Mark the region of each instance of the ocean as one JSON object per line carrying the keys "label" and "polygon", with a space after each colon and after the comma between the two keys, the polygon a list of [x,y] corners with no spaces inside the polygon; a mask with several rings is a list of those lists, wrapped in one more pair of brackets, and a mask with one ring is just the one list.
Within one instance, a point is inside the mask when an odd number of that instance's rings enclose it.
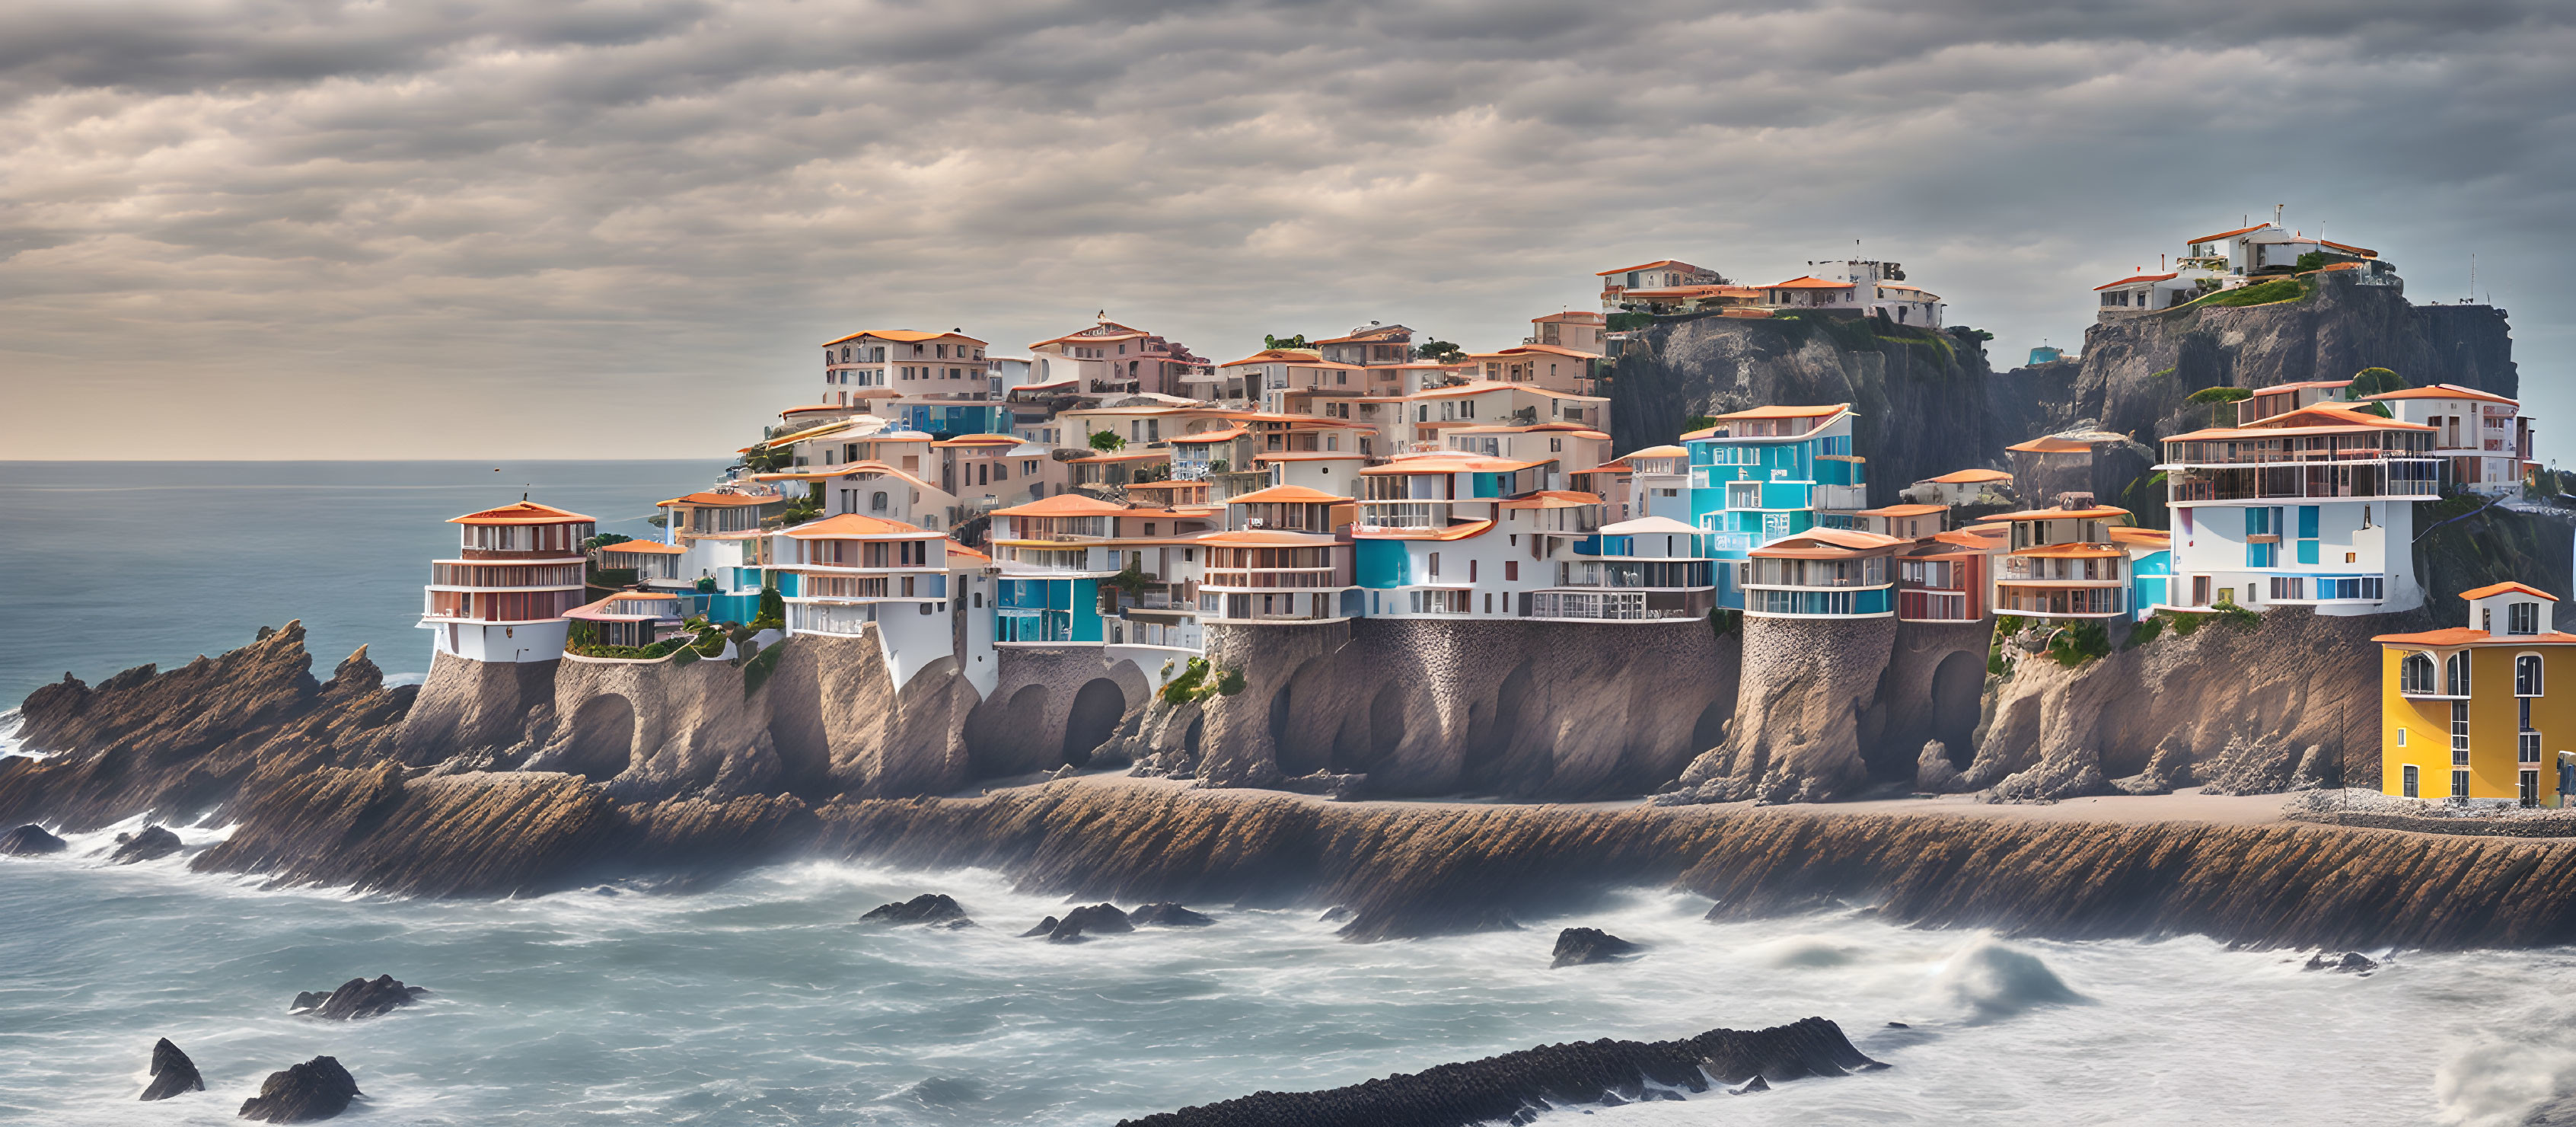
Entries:
{"label": "ocean", "polygon": [[529,497],[598,518],[600,531],[647,538],[656,502],[707,485],[724,462],[694,461],[36,463],[0,461],[0,607],[12,644],[0,647],[0,706],[12,707],[35,687],[69,672],[91,683],[124,668],[149,662],[168,668],[247,643],[261,626],[302,619],[319,679],[360,644],[388,675],[425,675],[431,651],[427,634],[415,628],[432,559],[454,555],[457,540],[447,518]]}
{"label": "ocean", "polygon": [[[131,867],[104,864],[112,827],[49,859],[0,859],[0,1124],[224,1124],[266,1073],[322,1053],[339,1057],[368,1095],[347,1122],[390,1125],[579,1124],[834,1125],[1092,1124],[1270,1089],[1319,1088],[1547,1043],[1599,1037],[1662,1039],[1825,1015],[1893,1069],[1760,1093],[1550,1114],[1544,1122],[1616,1124],[2513,1124],[2552,1093],[2576,1090],[2576,950],[2396,953],[2372,976],[2304,972],[2290,952],[2233,951],[2211,940],[2056,942],[1890,926],[1855,910],[1724,925],[1704,922],[1705,899],[1635,890],[1579,917],[1523,921],[1526,930],[1364,945],[1340,942],[1314,912],[1199,905],[1217,924],[1053,946],[1016,934],[1064,905],[984,871],[920,872],[811,861],[772,865],[692,896],[589,890],[506,901],[406,900],[187,872],[187,854]],[[0,700],[70,671],[90,681],[144,661],[173,665],[247,641],[258,626],[303,618],[321,669],[363,642],[388,673],[419,675],[429,649],[411,626],[429,559],[453,547],[445,517],[530,494],[636,535],[655,501],[706,483],[714,462],[92,466],[0,464],[0,566],[12,581]],[[287,1015],[292,995],[383,972],[434,991],[419,1005],[375,1020],[329,1025]],[[926,891],[955,895],[982,925],[958,931],[862,926],[867,909]],[[170,1037],[194,1058],[210,1090],[154,1105],[134,1101],[157,1037]],[[1555,929],[1594,925],[1649,946],[1635,961],[1548,970]],[[183,827],[193,853],[225,831]]]}

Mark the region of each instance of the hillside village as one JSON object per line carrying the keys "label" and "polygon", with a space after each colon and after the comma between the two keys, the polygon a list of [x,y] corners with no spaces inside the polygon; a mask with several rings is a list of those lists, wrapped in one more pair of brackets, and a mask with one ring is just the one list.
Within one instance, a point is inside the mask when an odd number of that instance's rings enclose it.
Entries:
{"label": "hillside village", "polygon": [[[751,654],[798,635],[873,636],[896,688],[931,668],[957,673],[988,698],[1010,654],[1095,651],[1104,663],[1128,662],[1165,698],[1229,691],[1230,671],[1209,662],[1211,632],[1383,620],[1614,624],[1641,631],[1741,630],[1747,620],[1989,625],[2028,652],[2081,661],[2137,629],[2301,607],[2326,617],[2391,614],[2427,608],[2412,549],[2421,501],[2520,497],[2534,475],[2533,422],[2510,397],[2374,369],[2346,378],[2203,391],[2207,425],[2159,437],[2079,429],[1995,449],[1990,460],[1900,485],[1898,504],[1871,505],[1869,452],[1855,448],[1852,403],[1773,403],[1702,418],[1657,444],[1617,451],[1608,423],[1624,339],[1673,317],[1856,321],[1949,334],[1944,302],[1887,261],[1814,262],[1811,274],[1751,287],[1689,262],[1665,260],[1598,272],[1599,309],[1535,316],[1525,338],[1473,352],[1392,321],[1312,340],[1271,338],[1227,362],[1109,317],[1012,354],[961,329],[861,329],[822,343],[817,383],[705,490],[661,500],[652,541],[598,535],[591,518],[530,501],[458,517],[460,553],[438,562],[421,621],[442,661],[637,663]],[[2188,239],[2169,267],[2099,287],[2102,321],[2295,297],[2301,285],[2403,285],[2374,251],[2282,229],[2275,221]],[[2516,594],[2496,636],[2391,635],[2392,707],[2468,711],[2468,672],[2440,686],[2426,668],[2496,641],[2574,643]],[[2538,779],[2538,741],[2515,739],[2512,763],[2468,776],[2464,734],[2458,776],[2436,788],[2430,759],[2389,773],[2389,793],[2555,804],[2559,787]],[[2143,440],[2154,446],[2164,512],[2142,515],[2085,487],[2097,448]],[[2395,724],[2390,763],[2413,754]]]}

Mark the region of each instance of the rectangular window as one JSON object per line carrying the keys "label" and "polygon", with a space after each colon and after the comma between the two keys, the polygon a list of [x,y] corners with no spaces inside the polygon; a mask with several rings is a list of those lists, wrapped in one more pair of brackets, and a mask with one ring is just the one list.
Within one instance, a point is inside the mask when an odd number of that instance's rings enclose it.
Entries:
{"label": "rectangular window", "polygon": [[1517,561],[1506,561],[1504,565],[1504,578],[1507,582],[1517,581],[1518,577]]}
{"label": "rectangular window", "polygon": [[2518,774],[2518,801],[2520,806],[2528,808],[2539,806],[2539,772],[2535,770],[2520,770]]}
{"label": "rectangular window", "polygon": [[2419,798],[2419,768],[2413,765],[2405,765],[2402,770],[2402,780],[2403,796],[2410,798]]}
{"label": "rectangular window", "polygon": [[2402,727],[2395,730],[2394,737],[2395,745],[2401,748],[2407,746],[2408,734],[2408,730]]}
{"label": "rectangular window", "polygon": [[2470,772],[2464,769],[2456,769],[2451,772],[2452,777],[2451,792],[2452,797],[2462,799],[2469,797],[2469,788]]}
{"label": "rectangular window", "polygon": [[2534,635],[2538,633],[2538,610],[2539,604],[2530,602],[2517,602],[2508,605],[2508,633],[2516,635]]}
{"label": "rectangular window", "polygon": [[2453,700],[2451,704],[2450,737],[2453,765],[2464,766],[2469,762],[2469,706],[2467,700]]}
{"label": "rectangular window", "polygon": [[2536,764],[2541,762],[2541,734],[2533,731],[2518,732],[2517,762],[2527,764]]}

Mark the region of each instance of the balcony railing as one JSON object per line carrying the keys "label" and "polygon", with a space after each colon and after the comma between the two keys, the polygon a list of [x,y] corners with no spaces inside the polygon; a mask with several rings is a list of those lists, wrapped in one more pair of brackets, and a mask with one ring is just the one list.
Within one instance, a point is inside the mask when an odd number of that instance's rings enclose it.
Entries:
{"label": "balcony railing", "polygon": [[1228,590],[1341,587],[1350,585],[1339,581],[1335,567],[1309,569],[1249,570],[1209,569],[1200,583],[1202,589]]}
{"label": "balcony railing", "polygon": [[1865,488],[1853,486],[1820,485],[1815,487],[1813,504],[1817,509],[1836,510],[1855,510],[1869,508]]}
{"label": "balcony railing", "polygon": [[[2038,559],[2006,557],[1997,571],[1997,580],[2005,582],[2056,582],[2073,583],[2106,582],[2115,583],[2123,581],[2120,558],[2102,557],[2095,561]],[[2082,564],[2093,561],[2097,565],[2091,574],[2087,574]]]}

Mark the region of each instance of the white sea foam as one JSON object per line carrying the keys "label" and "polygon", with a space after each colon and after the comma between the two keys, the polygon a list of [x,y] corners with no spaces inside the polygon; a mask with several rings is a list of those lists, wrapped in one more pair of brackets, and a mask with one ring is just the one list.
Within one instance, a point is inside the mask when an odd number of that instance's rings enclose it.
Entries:
{"label": "white sea foam", "polygon": [[1944,961],[1932,977],[1931,990],[1944,1004],[1965,1014],[1970,1023],[1985,1023],[2019,1016],[2036,1007],[2078,1004],[2088,1001],[2064,983],[2041,959],[2025,951],[2011,948],[1987,936],[1972,941]]}

